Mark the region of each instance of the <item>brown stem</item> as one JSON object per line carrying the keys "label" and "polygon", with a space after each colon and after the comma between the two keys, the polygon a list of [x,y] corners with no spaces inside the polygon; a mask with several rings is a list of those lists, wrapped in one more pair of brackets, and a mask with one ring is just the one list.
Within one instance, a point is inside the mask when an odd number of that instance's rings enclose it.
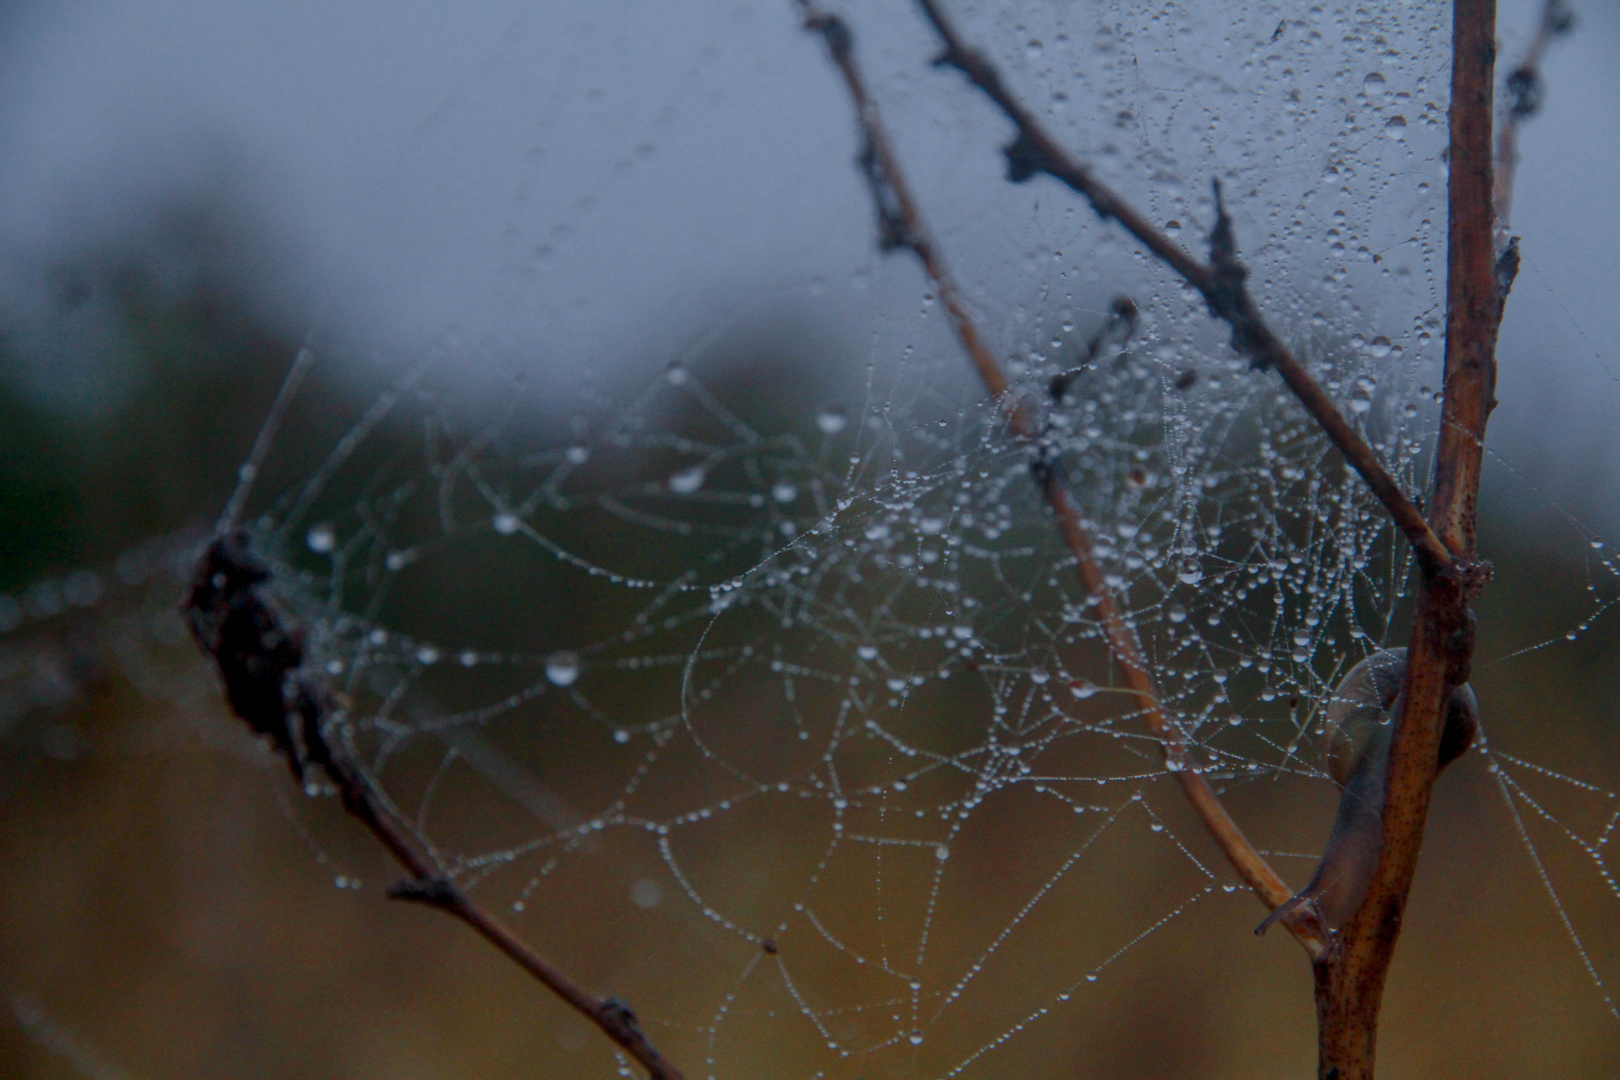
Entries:
{"label": "brown stem", "polygon": [[1452,688],[1466,681],[1474,643],[1469,602],[1489,580],[1489,567],[1476,557],[1476,513],[1486,420],[1494,404],[1495,344],[1506,290],[1500,286],[1493,237],[1492,154],[1495,0],[1454,0],[1449,168],[1448,306],[1443,405],[1431,523],[1456,556],[1449,568],[1423,577],[1409,648],[1404,717],[1394,732],[1388,766],[1381,858],[1362,907],[1342,932],[1336,951],[1316,965],[1317,1006],[1320,1025],[1319,1076],[1336,1080],[1371,1080],[1380,1001],[1417,863],[1437,764],[1444,703]]}
{"label": "brown stem", "polygon": [[419,849],[417,840],[397,820],[355,758],[332,717],[329,696],[302,670],[303,654],[299,636],[285,625],[277,608],[261,591],[271,571],[250,552],[245,535],[229,533],[216,537],[200,557],[181,610],[199,646],[211,657],[220,673],[229,707],[257,733],[272,740],[300,782],[312,766],[323,770],[336,786],[346,811],[367,827],[409,875],[389,890],[390,897],[429,904],[460,920],[590,1021],[648,1071],[653,1080],[681,1080],[681,1073],[658,1052],[638,1027],[634,1013],[614,999],[600,999],[587,992],[470,899]]}
{"label": "brown stem", "polygon": [[1100,217],[1115,221],[1201,294],[1212,312],[1232,327],[1232,345],[1259,369],[1275,368],[1304,407],[1360,475],[1413,546],[1424,569],[1437,570],[1450,564],[1450,554],[1372,449],[1262,318],[1244,283],[1247,272],[1237,260],[1230,223],[1218,202],[1210,266],[1196,260],[1063,149],[1029,110],[1007,89],[993,63],[962,40],[936,0],[917,0],[945,47],[937,63],[958,68],[1013,122],[1018,132],[1007,150],[1010,180],[1019,182],[1044,171],[1087,199]]}
{"label": "brown stem", "polygon": [[641,1032],[633,1011],[613,998],[598,998],[584,990],[470,898],[419,854],[393,817],[378,804],[370,784],[344,757],[337,758],[329,769],[339,787],[346,810],[374,833],[410,876],[390,887],[389,897],[427,904],[463,922],[516,964],[594,1024],[615,1043],[647,1069],[652,1080],[682,1080],[682,1075]]}
{"label": "brown stem", "polygon": [[[1013,436],[1033,453],[1033,474],[1095,608],[1112,653],[1167,763],[1192,805],[1234,869],[1271,910],[1290,898],[1293,892],[1249,842],[1208,783],[1178,726],[1164,713],[1133,629],[1122,615],[1093,555],[1090,538],[1058,469],[1048,461],[1031,413],[1012,393],[1003,370],[977,330],[968,307],[922,217],[855,60],[852,33],[839,17],[821,12],[811,0],[800,0],[806,27],[821,34],[855,104],[864,144],[861,157],[878,211],[884,245],[909,249],[916,255],[944,302],[958,336],[983,382],[1000,407]],[[1314,959],[1326,952],[1326,937],[1314,912],[1304,907],[1283,921]]]}

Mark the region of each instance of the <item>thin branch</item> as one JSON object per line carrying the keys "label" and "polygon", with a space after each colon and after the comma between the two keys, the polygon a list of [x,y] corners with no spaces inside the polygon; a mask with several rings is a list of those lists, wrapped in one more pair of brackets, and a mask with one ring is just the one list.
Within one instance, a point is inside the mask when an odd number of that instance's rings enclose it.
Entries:
{"label": "thin branch", "polygon": [[1495,224],[1498,231],[1506,232],[1511,218],[1511,205],[1518,160],[1518,133],[1521,123],[1540,110],[1545,94],[1541,65],[1544,54],[1552,39],[1569,31],[1574,26],[1574,16],[1566,0],[1545,0],[1532,41],[1518,65],[1509,74],[1505,83],[1508,96],[1498,130],[1495,164]]}
{"label": "thin branch", "polygon": [[324,690],[302,670],[301,644],[260,589],[270,576],[269,569],[252,554],[243,535],[234,533],[217,536],[200,558],[181,610],[201,648],[213,659],[221,675],[230,708],[257,733],[271,738],[300,782],[311,765],[320,768],[336,786],[346,811],[366,826],[408,874],[388,890],[391,898],[425,903],[460,920],[596,1026],[658,1080],[682,1080],[681,1073],[661,1055],[640,1030],[634,1012],[616,1000],[592,996],[465,895],[443,871],[419,851],[417,841],[385,805],[348,744],[333,739],[343,734]]}
{"label": "thin branch", "polygon": [[1238,260],[1231,224],[1216,189],[1217,220],[1211,235],[1211,264],[1205,265],[1190,255],[1069,155],[1004,84],[998,70],[987,58],[964,42],[936,0],[917,0],[945,46],[936,64],[958,68],[1012,121],[1018,132],[1006,151],[1009,179],[1018,183],[1045,172],[1084,197],[1101,218],[1117,220],[1139,242],[1202,294],[1212,313],[1232,326],[1232,346],[1258,369],[1276,369],[1295,396],[1360,475],[1413,546],[1420,561],[1428,571],[1447,567],[1452,557],[1374,451],[1265,322],[1246,287],[1247,270]]}
{"label": "thin branch", "polygon": [[[1062,539],[1075,561],[1082,584],[1091,597],[1113,655],[1171,771],[1204,824],[1240,876],[1271,910],[1288,900],[1293,892],[1252,846],[1211,787],[1189,749],[1185,735],[1162,708],[1132,626],[1124,619],[1093,555],[1091,540],[1048,447],[1042,447],[1039,430],[1027,407],[1013,395],[1003,370],[978,333],[969,309],[923,219],[853,55],[853,35],[840,17],[822,12],[812,0],[799,0],[807,28],[820,34],[843,77],[855,106],[863,141],[860,157],[877,208],[880,234],[885,247],[910,249],[918,258],[945,305],[958,336],[986,387],[998,404],[1013,436],[1032,453],[1032,475],[1056,520]],[[1313,958],[1324,955],[1328,941],[1314,912],[1303,908],[1284,922]]]}

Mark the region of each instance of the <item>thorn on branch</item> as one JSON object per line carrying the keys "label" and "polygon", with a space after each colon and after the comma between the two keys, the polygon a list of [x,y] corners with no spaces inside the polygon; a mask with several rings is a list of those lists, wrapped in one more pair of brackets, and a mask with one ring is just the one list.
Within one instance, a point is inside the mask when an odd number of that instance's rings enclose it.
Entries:
{"label": "thorn on branch", "polygon": [[1225,211],[1220,182],[1217,178],[1212,181],[1216,220],[1209,236],[1210,254],[1210,283],[1204,294],[1211,313],[1227,321],[1232,327],[1231,343],[1234,350],[1251,358],[1251,366],[1257,370],[1266,370],[1271,364],[1260,346],[1259,318],[1247,293],[1245,283],[1249,272],[1238,257],[1232,220]]}
{"label": "thorn on branch", "polygon": [[460,893],[448,878],[440,876],[425,878],[399,880],[388,887],[387,894],[390,899],[421,903],[435,907],[450,907],[460,899]]}
{"label": "thorn on branch", "polygon": [[599,1014],[601,1025],[624,1040],[638,1039],[641,1034],[636,1015],[630,1007],[613,997],[609,997],[603,1000]]}
{"label": "thorn on branch", "polygon": [[906,222],[899,195],[891,179],[885,170],[876,147],[868,135],[856,160],[871,190],[878,221],[878,239],[880,250],[887,251],[916,247],[916,238]]}
{"label": "thorn on branch", "polygon": [[1496,259],[1495,269],[1498,297],[1499,303],[1505,303],[1515,281],[1520,265],[1519,237],[1512,235]]}
{"label": "thorn on branch", "polygon": [[839,16],[831,14],[807,16],[805,23],[806,29],[821,34],[835,63],[842,65],[850,59],[853,48],[853,35],[848,26]]}
{"label": "thorn on branch", "polygon": [[1013,183],[1021,183],[1048,169],[1049,162],[1046,154],[1030,135],[1028,131],[1021,129],[1013,141],[1004,148],[1008,166],[1007,179]]}

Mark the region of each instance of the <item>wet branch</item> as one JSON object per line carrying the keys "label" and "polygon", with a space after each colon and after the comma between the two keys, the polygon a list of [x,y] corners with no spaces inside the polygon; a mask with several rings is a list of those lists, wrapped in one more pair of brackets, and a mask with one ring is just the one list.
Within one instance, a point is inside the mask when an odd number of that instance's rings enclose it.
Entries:
{"label": "wet branch", "polygon": [[1016,136],[1006,148],[1009,181],[1021,182],[1045,172],[1084,197],[1101,218],[1114,220],[1201,294],[1212,313],[1231,325],[1233,347],[1259,370],[1275,369],[1311,416],[1359,474],[1413,546],[1421,565],[1430,570],[1446,567],[1452,557],[1374,451],[1265,322],[1246,287],[1247,270],[1239,261],[1232,227],[1216,187],[1216,222],[1210,237],[1211,261],[1207,266],[1190,255],[1063,149],[1041,123],[1004,84],[998,70],[985,56],[963,42],[938,0],[917,0],[945,47],[935,64],[957,68],[999,108],[1016,127]]}
{"label": "wet branch", "polygon": [[[937,63],[957,68],[1013,121],[1017,134],[1006,150],[1009,179],[1017,183],[1046,172],[1083,196],[1103,219],[1113,219],[1203,295],[1211,312],[1231,325],[1233,347],[1259,369],[1274,368],[1371,489],[1415,548],[1421,577],[1401,712],[1388,760],[1379,859],[1363,905],[1338,935],[1327,934],[1319,921],[1291,927],[1313,957],[1319,1025],[1319,1075],[1326,1080],[1371,1080],[1381,997],[1415,871],[1439,756],[1444,701],[1468,679],[1475,637],[1471,601],[1490,580],[1490,567],[1476,556],[1476,515],[1486,421],[1494,405],[1495,349],[1502,310],[1518,266],[1517,241],[1497,242],[1508,216],[1517,125],[1540,105],[1539,62],[1549,40],[1572,24],[1563,0],[1547,0],[1533,45],[1506,83],[1511,100],[1492,156],[1495,0],[1454,0],[1450,141],[1447,327],[1443,405],[1432,510],[1427,521],[1366,443],[1266,324],[1253,301],[1218,182],[1214,186],[1215,217],[1207,266],[1189,255],[1063,150],[1003,83],[996,67],[960,39],[937,0],[917,0],[945,47]],[[1287,898],[1286,888],[1247,843],[1194,766],[1183,738],[1161,711],[1132,630],[1121,617],[1091,555],[1090,542],[1056,464],[978,333],[913,201],[854,60],[847,26],[802,0],[807,26],[821,32],[857,106],[863,139],[862,159],[878,211],[884,245],[913,250],[945,300],[959,334],[1017,438],[1035,453],[1032,469],[1099,612],[1111,647],[1173,771],[1222,849],[1263,900],[1274,907]]]}
{"label": "wet branch", "polygon": [[1443,401],[1431,525],[1456,555],[1450,567],[1423,575],[1410,643],[1404,714],[1394,732],[1388,765],[1381,856],[1361,909],[1343,930],[1335,955],[1315,968],[1320,1033],[1319,1076],[1336,1080],[1371,1080],[1381,997],[1416,868],[1437,766],[1445,699],[1468,678],[1474,644],[1474,618],[1469,604],[1490,579],[1490,567],[1476,556],[1476,517],[1486,422],[1495,404],[1496,340],[1511,273],[1504,273],[1503,259],[1516,259],[1516,247],[1496,250],[1492,139],[1495,45],[1495,0],[1454,0],[1448,194],[1449,200],[1447,318]]}
{"label": "wet branch", "polygon": [[[1092,553],[1091,540],[1049,447],[1043,446],[1040,430],[1028,407],[1015,396],[1000,365],[979,334],[966,303],[922,217],[853,54],[853,35],[842,18],[822,12],[812,0],[799,0],[807,28],[821,35],[842,76],[856,109],[862,141],[859,160],[871,188],[883,247],[908,249],[916,255],[941,298],[959,338],[990,394],[996,401],[1013,437],[1031,452],[1031,474],[1055,517],[1063,541],[1074,560],[1084,587],[1092,599],[1115,660],[1171,770],[1206,827],[1236,871],[1270,909],[1278,908],[1293,892],[1249,842],[1221,802],[1190,752],[1184,733],[1163,710],[1133,629],[1124,619]],[[1303,906],[1283,921],[1314,959],[1324,954],[1329,943],[1315,912]]]}
{"label": "wet branch", "polygon": [[198,644],[219,669],[229,707],[256,733],[271,740],[301,784],[312,767],[324,773],[336,787],[345,810],[368,828],[408,874],[388,890],[389,897],[427,904],[461,921],[591,1022],[657,1080],[682,1080],[682,1074],[645,1038],[632,1011],[618,1001],[589,994],[468,897],[437,865],[419,851],[415,836],[399,822],[357,760],[324,688],[302,671],[302,643],[261,589],[271,576],[268,568],[250,551],[244,534],[231,532],[218,536],[200,557],[181,610]]}

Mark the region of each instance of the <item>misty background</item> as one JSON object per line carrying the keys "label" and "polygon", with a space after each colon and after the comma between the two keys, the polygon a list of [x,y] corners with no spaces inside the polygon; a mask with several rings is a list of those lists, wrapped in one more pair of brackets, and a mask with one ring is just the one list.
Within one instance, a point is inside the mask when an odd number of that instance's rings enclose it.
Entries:
{"label": "misty background", "polygon": [[[846,94],[791,3],[505,2],[428,3],[13,0],[0,5],[0,484],[0,677],[0,851],[7,869],[0,965],[0,1074],[34,1077],[568,1075],[614,1067],[593,1033],[430,912],[399,912],[381,899],[388,866],[346,823],[287,808],[285,783],[219,711],[213,680],[169,621],[187,534],[211,524],[295,348],[310,340],[321,356],[294,439],[265,487],[296,481],[406,364],[435,357],[472,383],[518,369],[539,385],[625,398],[687,352],[706,357],[716,387],[775,417],[858,400],[906,348],[939,351],[944,382],[975,393],[937,319],[918,322],[924,281],[910,259],[878,254]],[[1614,617],[1590,618],[1588,542],[1620,537],[1620,304],[1620,3],[1593,0],[1546,56],[1546,108],[1525,124],[1512,223],[1525,259],[1504,321],[1484,517],[1501,576],[1481,608],[1484,658],[1558,642],[1476,676],[1497,732],[1554,767],[1612,778],[1620,757]],[[1524,865],[1504,881],[1494,854],[1516,843],[1484,776],[1459,766],[1441,802],[1390,1005],[1386,1053],[1439,1076],[1620,1069],[1615,1028]],[[1141,949],[1135,972],[1052,1058],[1087,1075],[1283,1075],[1310,1056],[1308,974],[1284,942],[1226,935],[1255,905],[1242,896]],[[849,11],[902,154],[971,293],[995,309],[1038,308],[1052,250],[1091,216],[1051,184],[1012,189],[1001,178],[1005,125],[944,71],[908,3]],[[621,945],[571,958],[587,976],[720,996],[678,964]],[[1222,160],[1215,137],[1165,203],[1130,161],[1101,167],[1164,219],[1190,214],[1182,242],[1198,243],[1205,160]],[[1522,49],[1538,5],[1501,5],[1499,75]],[[1218,52],[1221,20],[1191,5],[1158,24],[1168,39],[1181,19]],[[706,948],[666,904],[644,939]],[[1043,93],[1065,84],[1031,49],[1006,61]],[[1017,11],[979,8],[1002,44],[1034,40]],[[1414,122],[1414,151],[1443,215],[1443,168]],[[1290,254],[1263,250],[1259,215],[1238,227],[1256,265]],[[1577,720],[1532,740],[1550,700]],[[604,909],[580,916],[594,938],[624,932]],[[1601,925],[1614,909],[1572,893],[1571,907]],[[1169,1007],[1179,1018],[1175,1040],[1142,1019]],[[1143,98],[1189,95],[1135,75]],[[561,428],[569,408],[542,405],[540,422]]]}

